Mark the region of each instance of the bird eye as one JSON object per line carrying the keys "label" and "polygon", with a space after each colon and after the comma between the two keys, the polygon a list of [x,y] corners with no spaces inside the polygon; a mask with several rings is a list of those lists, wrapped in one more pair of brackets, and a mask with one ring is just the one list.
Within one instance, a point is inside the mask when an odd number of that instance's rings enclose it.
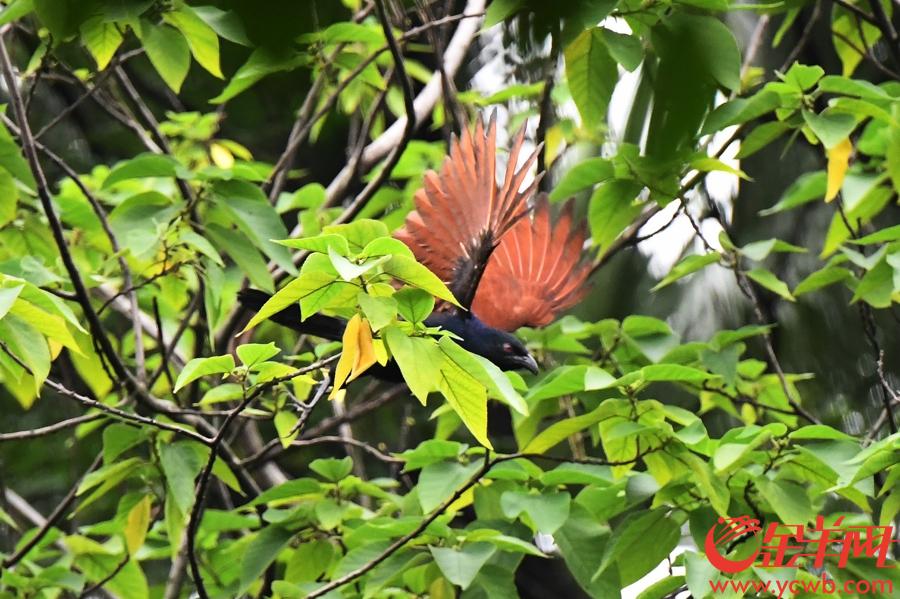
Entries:
{"label": "bird eye", "polygon": [[506,353],[511,353],[513,350],[512,345],[509,343],[504,343],[502,347],[503,351]]}

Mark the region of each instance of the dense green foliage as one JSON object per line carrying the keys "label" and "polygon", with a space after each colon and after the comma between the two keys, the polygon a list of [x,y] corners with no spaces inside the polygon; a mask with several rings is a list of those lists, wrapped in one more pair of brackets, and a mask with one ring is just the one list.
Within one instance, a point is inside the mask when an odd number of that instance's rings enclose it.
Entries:
{"label": "dense green foliage", "polygon": [[[703,538],[718,516],[755,515],[768,522],[806,524],[821,516],[858,525],[890,525],[900,513],[894,304],[900,302],[900,48],[889,0],[741,5],[722,0],[509,0],[445,2],[95,0],[10,0],[0,14],[6,101],[0,136],[0,424],[0,597],[112,596],[117,597],[406,597],[617,596],[687,543],[674,572],[640,596],[649,599],[688,590],[695,599],[710,595],[708,580],[722,577],[703,557]],[[599,279],[587,305],[543,329],[518,331],[543,368],[538,376],[503,371],[422,322],[438,300],[456,302],[447,287],[391,235],[409,211],[425,171],[441,164],[449,134],[492,107],[501,107],[510,129],[531,121],[552,201],[575,197],[592,236],[589,251]],[[827,295],[856,324],[837,331],[837,316],[791,329],[808,354],[831,351],[812,342],[831,326],[837,350],[850,377],[864,380],[875,401],[853,403],[865,427],[843,418],[836,391],[815,384],[829,372],[793,372],[782,364],[777,309]],[[714,270],[738,291],[747,316],[698,339],[630,306],[614,312],[597,297],[644,295],[691,302],[686,288]],[[604,270],[675,222],[689,223],[698,243],[664,250],[680,258],[650,289]],[[525,65],[488,95],[460,63],[476,54],[480,38],[508,41]],[[301,337],[264,319],[295,303],[305,317],[325,312],[350,319],[342,344]],[[704,189],[711,173],[741,178],[741,193],[762,194],[765,210],[734,208],[754,225],[749,241]],[[276,293],[271,305],[251,319],[236,307],[236,293],[245,285]],[[900,579],[860,558],[841,568],[825,563],[832,578]],[[609,117],[614,92],[628,78],[634,94],[615,136]],[[406,384],[372,382],[365,370],[396,359]],[[807,20],[825,30],[814,38],[830,53],[819,65],[799,62],[814,34]],[[780,47],[789,59],[782,67],[756,66],[759,48]],[[754,18],[756,34],[740,45],[730,28],[741,15]],[[765,155],[791,184],[782,192],[758,158]],[[816,578],[804,562],[777,575],[800,580]],[[780,235],[795,218],[802,222],[803,236]],[[764,580],[768,572],[750,568],[736,578]],[[783,156],[806,151],[805,170]],[[54,105],[55,85],[71,95]]]}

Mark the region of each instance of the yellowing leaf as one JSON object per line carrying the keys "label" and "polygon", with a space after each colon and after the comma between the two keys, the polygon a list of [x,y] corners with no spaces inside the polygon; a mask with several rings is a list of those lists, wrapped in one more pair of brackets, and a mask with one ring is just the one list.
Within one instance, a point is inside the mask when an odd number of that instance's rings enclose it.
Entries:
{"label": "yellowing leaf", "polygon": [[827,188],[825,198],[825,202],[830,202],[836,197],[842,186],[849,166],[849,162],[853,149],[852,143],[848,137],[831,148],[827,152],[828,163],[827,168]]}
{"label": "yellowing leaf", "polygon": [[212,162],[218,167],[224,169],[229,169],[233,167],[235,161],[233,155],[229,149],[218,143],[213,142],[210,146],[210,150],[209,151]]}
{"label": "yellowing leaf", "polygon": [[126,545],[129,555],[134,555],[137,550],[143,545],[149,527],[152,503],[151,497],[147,494],[132,508],[127,517],[124,532]]}
{"label": "yellowing leaf", "polygon": [[334,385],[328,399],[334,399],[341,387],[347,382],[352,381],[374,364],[377,360],[371,330],[368,321],[356,314],[351,318],[346,327],[342,339],[343,347],[341,356],[336,367]]}

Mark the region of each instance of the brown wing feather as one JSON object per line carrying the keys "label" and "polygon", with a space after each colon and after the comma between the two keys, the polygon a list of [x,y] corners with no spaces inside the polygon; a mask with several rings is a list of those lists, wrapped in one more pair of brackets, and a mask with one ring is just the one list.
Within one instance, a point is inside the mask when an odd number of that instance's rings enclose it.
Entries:
{"label": "brown wing feather", "polygon": [[464,307],[470,307],[490,256],[501,239],[528,210],[528,200],[533,194],[540,179],[540,174],[525,188],[521,189],[529,171],[536,160],[539,148],[517,168],[525,137],[524,127],[514,139],[503,184],[498,186],[496,158],[496,122],[493,116],[487,125],[479,118],[472,133],[467,130],[451,141],[450,149],[439,173],[429,172],[425,175],[424,184],[414,197],[415,209],[407,217],[404,228],[395,235],[410,247],[417,258],[448,284],[452,292]]}
{"label": "brown wing feather", "polygon": [[545,195],[540,195],[532,218],[521,218],[502,239],[488,264],[474,299],[472,310],[482,321],[495,328],[512,331],[522,326],[540,327],[551,323],[557,314],[576,304],[588,290],[587,279],[590,274],[590,265],[582,260],[582,250],[586,235],[584,226],[574,227],[571,201],[555,223],[551,222],[550,209]]}

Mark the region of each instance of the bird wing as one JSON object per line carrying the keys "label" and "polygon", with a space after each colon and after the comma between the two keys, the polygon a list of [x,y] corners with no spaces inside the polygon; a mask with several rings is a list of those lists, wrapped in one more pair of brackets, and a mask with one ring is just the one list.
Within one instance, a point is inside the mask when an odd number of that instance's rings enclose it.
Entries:
{"label": "bird wing", "polygon": [[463,307],[470,307],[490,256],[502,238],[528,210],[528,200],[533,194],[541,175],[520,191],[539,150],[533,153],[517,168],[524,140],[524,127],[516,137],[510,151],[508,165],[502,184],[498,184],[496,158],[496,122],[493,116],[486,127],[480,117],[473,132],[465,131],[451,141],[449,155],[443,162],[440,173],[429,171],[424,178],[424,186],[414,196],[415,209],[407,217],[404,228],[394,235],[409,246],[417,258],[445,282]]}
{"label": "bird wing", "polygon": [[570,201],[554,224],[551,219],[549,205],[545,194],[540,194],[532,218],[521,218],[501,240],[487,265],[471,309],[482,321],[495,328],[512,331],[522,326],[542,327],[553,321],[555,315],[580,301],[588,290],[587,279],[590,274],[590,264],[582,259],[582,250],[586,237],[585,226],[573,226],[572,205]]}

